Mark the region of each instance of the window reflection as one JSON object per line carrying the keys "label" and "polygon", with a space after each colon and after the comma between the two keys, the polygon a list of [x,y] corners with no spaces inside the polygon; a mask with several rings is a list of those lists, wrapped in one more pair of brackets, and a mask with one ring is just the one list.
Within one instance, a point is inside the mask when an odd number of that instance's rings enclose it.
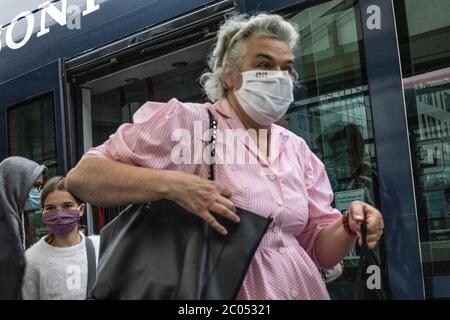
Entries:
{"label": "window reflection", "polygon": [[57,165],[56,143],[55,132],[55,112],[54,107],[53,94],[48,94],[23,103],[19,105],[8,108],[8,152],[9,156],[21,156],[33,160],[38,163],[43,164],[49,169],[49,175],[53,176],[56,175]]}
{"label": "window reflection", "polygon": [[450,274],[450,207],[449,203],[450,185],[450,99],[450,42],[448,41],[450,34],[448,15],[450,8],[450,2],[441,0],[434,0],[432,5],[418,0],[396,1],[396,15],[403,73],[403,79],[410,135],[411,153],[413,162],[414,178],[424,273],[425,276]]}
{"label": "window reflection", "polygon": [[364,201],[374,206],[378,203],[375,199],[376,194],[373,190],[377,190],[377,174],[371,162],[370,156],[365,149],[365,142],[362,133],[362,129],[354,123],[349,123],[344,126],[335,133],[329,141],[332,151],[332,156],[335,166],[335,174],[337,178],[337,183],[342,189],[353,190],[363,190],[364,196]]}

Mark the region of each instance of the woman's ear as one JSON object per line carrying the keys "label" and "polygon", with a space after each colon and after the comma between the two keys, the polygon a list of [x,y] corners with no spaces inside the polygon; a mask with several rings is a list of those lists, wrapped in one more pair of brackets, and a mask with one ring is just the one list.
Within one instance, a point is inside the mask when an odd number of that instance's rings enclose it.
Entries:
{"label": "woman's ear", "polygon": [[226,64],[223,68],[223,80],[226,88],[230,90],[237,90],[241,87],[242,83],[242,77],[240,73],[236,70],[237,69],[232,67],[228,64]]}
{"label": "woman's ear", "polygon": [[85,208],[86,205],[84,203],[79,206],[80,216],[81,218],[84,214]]}
{"label": "woman's ear", "polygon": [[232,80],[229,65],[228,67],[228,64],[224,66],[222,71],[223,81],[226,89],[228,89],[232,88]]}

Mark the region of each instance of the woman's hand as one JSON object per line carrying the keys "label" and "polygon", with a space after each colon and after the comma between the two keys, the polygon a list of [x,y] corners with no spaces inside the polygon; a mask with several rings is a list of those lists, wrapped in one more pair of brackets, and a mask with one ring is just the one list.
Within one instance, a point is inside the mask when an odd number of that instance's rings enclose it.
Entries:
{"label": "woman's hand", "polygon": [[222,216],[236,223],[241,221],[236,213],[236,209],[232,202],[227,198],[231,198],[231,192],[227,188],[219,186],[215,182],[190,174],[174,171],[167,171],[167,190],[165,198],[175,202],[190,212],[201,218],[210,224],[215,230],[226,236],[227,231],[214,217],[211,213],[213,212]]}
{"label": "woman's hand", "polygon": [[360,230],[362,221],[365,221],[367,228],[367,242],[369,249],[373,249],[376,245],[378,241],[381,237],[383,233],[384,225],[383,219],[381,213],[375,208],[366,203],[359,201],[353,201],[348,209],[349,225],[350,228],[353,232],[357,233],[359,245],[362,245],[362,238]]}

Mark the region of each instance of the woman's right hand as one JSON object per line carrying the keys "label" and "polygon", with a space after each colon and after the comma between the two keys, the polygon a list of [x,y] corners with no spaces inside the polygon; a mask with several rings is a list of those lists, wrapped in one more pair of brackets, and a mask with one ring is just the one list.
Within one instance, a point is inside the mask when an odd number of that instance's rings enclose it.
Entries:
{"label": "woman's right hand", "polygon": [[236,223],[240,223],[240,219],[236,213],[236,208],[230,200],[231,194],[230,189],[220,186],[212,181],[187,173],[174,171],[167,171],[167,190],[165,198],[175,202],[182,207],[206,221],[212,227],[221,234],[225,235],[229,232],[213,217],[212,212],[220,215]]}

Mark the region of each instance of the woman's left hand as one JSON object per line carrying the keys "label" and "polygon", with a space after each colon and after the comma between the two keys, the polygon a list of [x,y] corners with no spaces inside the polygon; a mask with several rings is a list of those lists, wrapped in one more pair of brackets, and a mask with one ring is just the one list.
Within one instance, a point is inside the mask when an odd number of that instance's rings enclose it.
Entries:
{"label": "woman's left hand", "polygon": [[366,203],[359,201],[353,201],[348,210],[348,220],[350,229],[354,232],[357,233],[359,245],[362,245],[362,238],[360,230],[362,221],[365,221],[367,228],[367,242],[369,249],[373,249],[381,237],[383,233],[384,225],[383,219],[380,211]]}

